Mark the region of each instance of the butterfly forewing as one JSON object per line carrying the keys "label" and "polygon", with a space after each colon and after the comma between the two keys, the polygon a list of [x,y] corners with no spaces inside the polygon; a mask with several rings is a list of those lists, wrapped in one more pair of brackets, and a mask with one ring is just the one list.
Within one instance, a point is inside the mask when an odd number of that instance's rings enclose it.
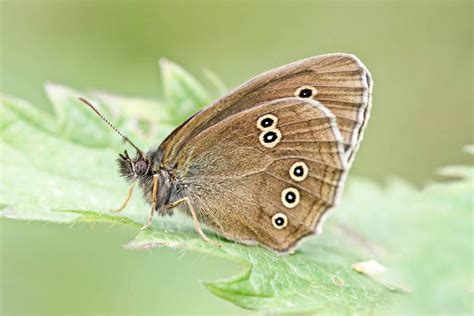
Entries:
{"label": "butterfly forewing", "polygon": [[192,140],[183,145],[175,161],[176,181],[182,185],[181,195],[189,197],[196,209],[200,220],[227,238],[244,242],[258,242],[277,251],[288,251],[304,236],[313,233],[323,214],[335,204],[347,167],[347,154],[334,115],[317,100],[292,97],[260,103],[231,115],[196,134]]}
{"label": "butterfly forewing", "polygon": [[319,101],[335,115],[337,125],[341,134],[348,160],[352,160],[368,117],[370,103],[372,82],[368,70],[355,56],[347,54],[329,54],[310,58],[289,64],[262,74],[243,84],[199,113],[168,137],[162,145],[162,150],[165,154],[165,160],[174,160],[185,145],[198,134],[206,129],[239,112],[244,111],[264,102],[270,102],[282,98],[297,97]]}

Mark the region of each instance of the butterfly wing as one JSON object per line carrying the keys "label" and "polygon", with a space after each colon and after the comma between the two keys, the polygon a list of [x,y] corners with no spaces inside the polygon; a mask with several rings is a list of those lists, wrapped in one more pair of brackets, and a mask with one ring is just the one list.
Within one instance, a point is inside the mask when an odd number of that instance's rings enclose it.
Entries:
{"label": "butterfly wing", "polygon": [[188,197],[197,211],[199,220],[228,238],[242,242],[258,242],[272,249],[283,252],[290,250],[301,238],[314,232],[326,211],[334,205],[343,182],[347,166],[347,156],[341,134],[337,128],[335,116],[318,101],[292,97],[261,103],[228,117],[201,132],[183,146],[176,160],[175,175],[179,188],[179,197]]}
{"label": "butterfly wing", "polygon": [[251,108],[264,102],[270,102],[277,99],[298,96],[319,101],[335,115],[337,124],[342,136],[348,160],[352,161],[369,114],[372,84],[370,73],[357,57],[347,54],[331,54],[313,57],[292,63],[264,73],[254,78],[233,90],[230,94],[218,100],[214,103],[201,111],[173,132],[161,145],[161,150],[165,156],[163,161],[174,161],[183,147],[199,133],[232,115]]}

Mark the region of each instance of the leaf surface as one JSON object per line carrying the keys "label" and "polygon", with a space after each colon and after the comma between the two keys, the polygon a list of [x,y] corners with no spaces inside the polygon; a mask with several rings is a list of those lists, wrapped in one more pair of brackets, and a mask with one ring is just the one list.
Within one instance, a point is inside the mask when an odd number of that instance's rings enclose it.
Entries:
{"label": "leaf surface", "polygon": [[[308,240],[293,255],[281,256],[260,247],[246,246],[223,240],[220,248],[203,242],[194,231],[190,220],[179,216],[155,218],[152,228],[138,234],[124,247],[134,250],[148,250],[161,247],[182,248],[232,260],[242,265],[242,273],[224,280],[206,282],[205,286],[217,296],[248,309],[282,312],[316,312],[322,314],[368,314],[376,311],[397,312],[449,312],[468,313],[472,306],[472,221],[473,167],[450,167],[444,173],[460,178],[446,183],[433,184],[421,191],[401,180],[393,180],[383,187],[368,180],[350,179],[342,203],[327,221],[322,235]],[[0,136],[1,156],[0,213],[3,218],[19,220],[35,220],[61,223],[106,222],[131,226],[131,237],[145,221],[149,209],[136,194],[124,212],[118,215],[108,211],[119,205],[128,189],[116,172],[115,157],[125,147],[119,137],[76,98],[85,95],[63,86],[48,84],[46,90],[53,105],[55,117],[43,112],[25,101],[6,96],[1,97]],[[140,145],[156,146],[178,123],[209,102],[207,93],[198,81],[180,67],[170,62],[163,62],[165,100],[157,101],[120,97],[98,92],[92,93],[90,98],[115,124]],[[374,260],[388,267],[389,272],[379,276],[368,276],[352,270],[353,263]],[[216,239],[220,237],[207,233]]]}

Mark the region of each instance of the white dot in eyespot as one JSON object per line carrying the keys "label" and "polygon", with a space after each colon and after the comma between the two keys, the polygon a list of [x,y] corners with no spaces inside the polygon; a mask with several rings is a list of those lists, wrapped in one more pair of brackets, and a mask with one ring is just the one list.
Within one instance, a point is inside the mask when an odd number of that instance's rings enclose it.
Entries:
{"label": "white dot in eyespot", "polygon": [[309,173],[309,169],[305,162],[299,161],[301,162],[296,162],[290,167],[289,174],[291,178],[292,179],[297,182],[300,182],[306,179]]}
{"label": "white dot in eyespot", "polygon": [[282,213],[278,213],[274,215],[271,220],[273,225],[276,229],[280,230],[284,228],[288,225],[288,220],[286,215]]}
{"label": "white dot in eyespot", "polygon": [[313,99],[317,94],[317,89],[314,87],[308,85],[304,85],[296,90],[295,92],[295,96],[300,98]]}
{"label": "white dot in eyespot", "polygon": [[259,128],[261,130],[266,130],[271,129],[276,126],[278,122],[278,118],[275,116],[271,114],[267,114],[262,116],[257,120],[257,128]]}
{"label": "white dot in eyespot", "polygon": [[295,188],[290,187],[283,190],[281,194],[281,200],[284,206],[288,208],[293,208],[297,206],[300,200],[300,196],[299,191]]}
{"label": "white dot in eyespot", "polygon": [[269,129],[262,131],[262,132],[259,137],[260,142],[264,147],[271,148],[275,147],[280,141],[282,136],[280,131],[277,129]]}

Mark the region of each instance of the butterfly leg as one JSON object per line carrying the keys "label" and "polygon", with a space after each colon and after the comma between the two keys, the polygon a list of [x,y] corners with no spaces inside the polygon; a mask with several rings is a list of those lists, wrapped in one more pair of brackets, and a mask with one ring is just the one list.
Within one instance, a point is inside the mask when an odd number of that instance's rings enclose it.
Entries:
{"label": "butterfly leg", "polygon": [[133,193],[133,191],[135,187],[135,182],[134,182],[129,186],[127,195],[125,199],[119,208],[112,209],[111,211],[114,212],[121,212],[127,205],[130,200]]}
{"label": "butterfly leg", "polygon": [[165,207],[169,208],[173,208],[183,203],[186,203],[191,213],[193,219],[196,232],[198,233],[203,240],[212,244],[220,248],[221,244],[209,239],[202,230],[193,206],[192,205],[188,197],[185,197],[169,204]]}
{"label": "butterfly leg", "polygon": [[152,198],[151,209],[150,214],[145,225],[141,227],[141,229],[139,230],[143,231],[145,230],[151,225],[153,217],[156,212],[156,204],[158,185],[158,174],[154,174],[156,175],[153,175],[153,179]]}

